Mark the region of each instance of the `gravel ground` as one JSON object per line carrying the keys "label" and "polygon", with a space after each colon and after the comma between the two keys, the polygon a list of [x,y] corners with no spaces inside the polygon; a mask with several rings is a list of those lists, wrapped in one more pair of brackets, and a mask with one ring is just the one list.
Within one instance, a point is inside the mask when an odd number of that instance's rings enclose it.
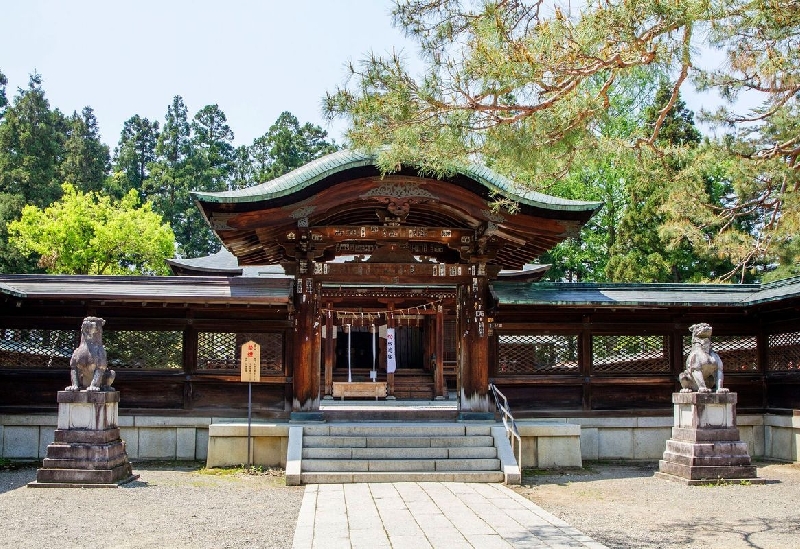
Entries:
{"label": "gravel ground", "polygon": [[758,476],[769,481],[764,485],[733,484],[690,486],[655,478],[656,462],[638,465],[588,464],[583,470],[531,475],[523,477],[523,485],[515,489],[534,502],[588,535],[611,548],[665,549],[670,548],[734,548],[800,549],[800,464],[758,463]]}
{"label": "gravel ground", "polygon": [[[281,470],[258,475],[234,474],[204,474],[200,465],[138,463],[133,466],[140,479],[118,489],[31,489],[24,486],[35,478],[35,467],[0,468],[0,547],[31,548],[56,547],[173,548],[290,548],[304,488],[284,486]],[[515,490],[610,548],[740,548],[800,549],[800,464],[759,463],[758,475],[770,481],[765,485],[715,485],[691,487],[654,478],[655,464],[588,464],[584,469],[531,474]]]}
{"label": "gravel ground", "polygon": [[291,548],[296,523],[304,488],[284,486],[282,472],[253,475],[239,474],[203,474],[199,464],[187,465],[133,463],[134,472],[141,478],[117,489],[27,488],[26,484],[36,478],[36,468],[30,467],[0,470],[0,547],[29,548],[57,547],[62,548],[94,547],[125,548]]}

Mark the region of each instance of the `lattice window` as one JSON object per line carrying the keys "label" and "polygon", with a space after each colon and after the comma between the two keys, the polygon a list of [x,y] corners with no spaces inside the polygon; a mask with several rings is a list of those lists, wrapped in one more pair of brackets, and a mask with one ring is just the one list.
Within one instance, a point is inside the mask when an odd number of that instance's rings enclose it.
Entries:
{"label": "lattice window", "polygon": [[596,373],[645,373],[666,373],[670,372],[669,349],[669,337],[665,335],[640,336],[636,335],[615,335],[601,336],[592,336],[592,371]]}
{"label": "lattice window", "polygon": [[70,358],[79,341],[78,330],[11,329],[0,329],[0,368],[65,368],[69,367]]}
{"label": "lattice window", "polygon": [[773,334],[769,335],[768,347],[768,369],[771,371],[800,371],[800,332],[793,333]]}
{"label": "lattice window", "polygon": [[443,361],[446,363],[455,363],[457,360],[457,323],[453,320],[445,320],[443,323],[444,352]]}
{"label": "lattice window", "polygon": [[[756,336],[712,336],[712,348],[720,357],[723,363],[723,370],[726,372],[735,372],[758,371],[757,344]],[[683,350],[684,364],[691,350],[691,344],[692,336],[688,335],[683,337]]]}
{"label": "lattice window", "polygon": [[543,374],[578,373],[578,335],[500,335],[498,339],[498,374]]}
{"label": "lattice window", "polygon": [[183,369],[183,339],[181,331],[143,331],[105,330],[103,334],[103,341],[107,354],[109,367],[117,369]]}
{"label": "lattice window", "polygon": [[244,333],[200,332],[198,336],[198,370],[239,370],[241,363],[240,354],[242,345],[252,339],[261,346],[261,372],[269,374],[281,374],[283,370],[283,333]]}

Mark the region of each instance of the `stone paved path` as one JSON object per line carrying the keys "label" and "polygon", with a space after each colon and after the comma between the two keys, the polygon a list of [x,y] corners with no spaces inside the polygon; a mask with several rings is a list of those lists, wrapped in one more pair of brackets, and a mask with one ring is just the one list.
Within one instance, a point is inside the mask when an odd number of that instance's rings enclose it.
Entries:
{"label": "stone paved path", "polygon": [[383,483],[308,485],[305,491],[295,532],[293,549],[383,548],[404,549],[445,548],[449,549],[472,548],[579,548],[600,549],[605,547],[506,487],[495,484],[440,483]]}

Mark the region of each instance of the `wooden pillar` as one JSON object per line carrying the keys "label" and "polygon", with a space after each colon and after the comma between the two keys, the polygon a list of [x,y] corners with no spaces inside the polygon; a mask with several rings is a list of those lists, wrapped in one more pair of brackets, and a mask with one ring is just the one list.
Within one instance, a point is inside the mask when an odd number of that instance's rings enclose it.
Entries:
{"label": "wooden pillar", "polygon": [[763,324],[761,325],[757,337],[757,356],[758,372],[762,398],[761,405],[765,409],[769,406],[768,395],[768,386],[767,375],[769,368],[769,335],[764,332]]}
{"label": "wooden pillar", "polygon": [[578,354],[579,360],[579,369],[583,379],[582,390],[582,408],[587,411],[592,409],[592,392],[593,388],[592,383],[593,378],[592,374],[593,368],[592,334],[590,330],[591,322],[590,316],[586,315],[583,319],[582,327],[579,338],[580,350]]}
{"label": "wooden pillar", "polygon": [[472,282],[459,288],[460,321],[461,333],[464,342],[462,346],[459,366],[460,374],[460,411],[488,412],[489,408],[488,403],[488,329],[486,315],[486,306],[488,295],[488,284],[486,276],[479,275],[472,278]]}
{"label": "wooden pillar", "polygon": [[198,342],[198,331],[191,323],[191,318],[189,323],[183,331],[182,339],[183,345],[183,359],[184,371],[187,375],[185,376],[183,406],[184,410],[193,408],[194,391],[194,387],[192,379],[197,370]]}
{"label": "wooden pillar", "polygon": [[324,355],[324,398],[332,398],[332,376],[333,364],[335,356],[335,346],[336,340],[334,336],[336,328],[333,323],[333,317],[332,304],[328,302],[325,314],[325,332]]}
{"label": "wooden pillar", "polygon": [[298,276],[297,281],[297,289],[295,293],[295,310],[293,359],[293,392],[292,411],[313,411],[319,409],[321,332],[316,310],[317,290],[313,278],[309,276]]}
{"label": "wooden pillar", "polygon": [[438,398],[443,398],[447,397],[443,371],[444,341],[444,329],[443,306],[439,303],[436,310],[434,335],[435,371],[435,388],[436,392],[435,396]]}

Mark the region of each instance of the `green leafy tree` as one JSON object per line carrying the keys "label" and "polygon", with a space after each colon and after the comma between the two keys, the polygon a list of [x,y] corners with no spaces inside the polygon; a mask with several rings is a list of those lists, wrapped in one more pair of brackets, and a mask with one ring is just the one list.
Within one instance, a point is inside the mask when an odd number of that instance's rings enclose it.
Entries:
{"label": "green leafy tree", "polygon": [[8,102],[6,94],[7,78],[0,70],[0,121],[4,114]]}
{"label": "green leafy tree", "polygon": [[250,149],[250,156],[253,166],[255,183],[271,180],[306,164],[312,160],[338,150],[338,146],[333,142],[327,140],[327,132],[318,126],[308,123],[301,125],[296,117],[291,113],[287,111],[281,113],[276,121],[263,136],[256,139]]}
{"label": "green leafy tree", "polygon": [[93,111],[90,107],[85,107],[79,116],[76,111],[69,120],[66,141],[64,145],[64,155],[59,167],[59,179],[71,183],[84,192],[93,191],[98,192],[104,189],[110,166],[110,155],[108,146],[101,142],[98,124]]}
{"label": "green leafy tree", "polygon": [[[35,269],[35,263],[28,261],[14,248],[8,245],[7,224],[20,216],[22,207],[26,204],[45,206],[60,196],[61,190],[57,182],[59,163],[63,150],[65,123],[63,115],[58,111],[51,111],[43,90],[41,76],[32,74],[27,89],[19,89],[11,105],[7,105],[0,121],[0,272],[29,272]],[[2,101],[6,101],[4,92],[5,80],[3,76]]]}
{"label": "green leafy tree", "polygon": [[9,243],[7,224],[18,218],[25,204],[24,198],[20,195],[16,194],[0,193],[0,272],[5,273],[27,273],[36,271],[36,261],[25,256],[15,247]]}
{"label": "green leafy tree", "polygon": [[631,167],[625,156],[616,156],[609,154],[606,158],[600,159],[573,171],[549,190],[567,198],[598,201],[603,202],[603,208],[582,228],[579,238],[571,238],[561,243],[540,258],[541,263],[550,263],[551,267],[546,276],[548,280],[578,282],[601,282],[607,280],[606,267],[617,238],[618,226],[628,203],[627,178],[631,177]]}
{"label": "green leafy tree", "polygon": [[200,216],[199,212],[191,200],[189,192],[199,187],[195,148],[192,138],[191,126],[188,117],[188,111],[181,96],[175,96],[172,103],[168,108],[164,124],[156,145],[156,160],[149,165],[150,177],[145,180],[143,187],[145,199],[153,203],[153,209],[169,221],[174,231],[178,254],[184,257],[194,257],[206,255],[219,250],[219,244]]}
{"label": "green leafy tree", "polygon": [[653,102],[643,110],[643,123],[650,133],[656,133],[655,141],[661,149],[660,155],[653,155],[651,151],[642,151],[637,155],[638,164],[627,180],[628,201],[618,224],[618,237],[609,249],[610,258],[606,266],[606,275],[611,281],[626,282],[677,282],[696,281],[711,276],[705,263],[687,240],[678,238],[669,243],[664,237],[662,229],[669,217],[665,207],[669,197],[669,186],[667,182],[680,178],[683,166],[687,162],[684,148],[695,148],[701,141],[701,135],[694,122],[694,113],[687,108],[679,96],[672,101],[672,85],[663,79],[658,87]]}
{"label": "green leafy tree", "polygon": [[121,193],[125,194],[131,189],[135,189],[144,195],[145,182],[150,174],[148,165],[156,160],[156,146],[159,136],[159,123],[155,121],[151,122],[137,114],[124,122],[119,141],[114,153],[113,170],[115,174],[121,174],[122,178],[119,184]]}
{"label": "green leafy tree", "polygon": [[702,136],[695,124],[693,112],[687,108],[679,93],[673,98],[674,85],[665,79],[662,79],[652,104],[645,109],[644,114],[645,123],[649,134],[655,134],[655,140],[660,144],[668,146],[678,146],[687,145],[691,147],[698,145],[702,141]]}
{"label": "green leafy tree", "polygon": [[161,216],[153,212],[149,203],[140,206],[138,193],[133,189],[119,201],[95,192],[83,193],[70,184],[64,184],[62,198],[46,208],[28,205],[23,208],[21,218],[8,224],[10,243],[24,254],[38,256],[39,266],[51,273],[76,274],[168,274],[166,260],[174,255],[174,236],[168,224],[163,223]]}
{"label": "green leafy tree", "polygon": [[255,184],[254,169],[251,159],[250,152],[250,146],[242,145],[235,149],[233,157],[233,163],[230,180],[229,189],[241,189],[249,186]]}
{"label": "green leafy tree", "polygon": [[[422,163],[424,171],[445,174],[469,159],[482,159],[535,188],[567,174],[574,162],[605,153],[608,144],[597,127],[615,106],[614,96],[637,73],[649,73],[654,81],[666,75],[674,84],[649,128],[620,135],[618,144],[659,155],[658,149],[682,137],[670,133],[669,125],[680,118],[679,90],[693,80],[703,89],[713,88],[732,101],[743,91],[762,95],[763,105],[744,115],[730,108],[702,115],[731,131],[732,140],[714,144],[718,149],[747,161],[726,179],[733,193],[720,208],[709,203],[702,217],[695,215],[670,226],[708,238],[719,256],[733,262],[740,280],[771,259],[788,259],[795,226],[793,204],[797,203],[800,127],[796,122],[800,92],[800,11],[795,4],[741,0],[691,0],[683,2],[648,0],[593,2],[576,6],[550,1],[503,0],[480,2],[449,0],[397,0],[393,12],[395,22],[419,45],[426,65],[420,77],[411,74],[401,56],[370,56],[352,67],[349,81],[325,97],[326,113],[350,119],[352,126],[347,135],[356,147],[380,150],[379,161],[385,172],[404,162]],[[715,72],[698,69],[706,38],[729,57],[727,66]],[[670,191],[665,200],[679,202],[685,192]],[[660,206],[676,215],[688,204],[669,206]],[[671,174],[661,174],[664,185],[672,183]]]}
{"label": "green leafy tree", "polygon": [[191,123],[192,143],[194,152],[193,160],[197,177],[195,181],[196,190],[209,191],[220,191],[228,188],[228,182],[233,171],[234,152],[233,141],[235,135],[227,123],[226,117],[217,104],[204,106],[194,117]]}
{"label": "green leafy tree", "polygon": [[185,256],[193,257],[211,254],[220,249],[220,241],[204,220],[188,193],[192,190],[207,191],[221,191],[227,189],[233,170],[234,149],[232,143],[235,136],[227,123],[225,113],[215,104],[206,106],[196,113],[190,125],[191,133],[191,152],[189,164],[192,175],[190,185],[185,188],[185,193],[180,197],[183,223],[180,228],[181,242],[181,251]]}
{"label": "green leafy tree", "polygon": [[[580,152],[564,175],[550,180],[539,178],[545,191],[568,198],[603,202],[603,206],[582,229],[578,238],[569,238],[542,256],[540,262],[552,264],[546,279],[560,281],[604,282],[608,280],[608,266],[619,238],[620,224],[630,205],[630,188],[641,176],[640,161],[632,148],[619,144],[623,140],[631,141],[641,137],[641,128],[646,126],[646,111],[656,90],[648,73],[642,70],[628,78],[626,83],[611,94],[609,108],[598,120],[595,132],[596,149]],[[508,163],[512,157],[505,153],[502,157],[506,164],[497,161],[498,168],[523,181],[537,179],[535,174],[524,168],[524,162]],[[519,151],[519,156],[524,157],[525,151]]]}
{"label": "green leafy tree", "polygon": [[42,86],[41,75],[32,74],[27,89],[20,89],[11,106],[7,109],[0,125],[0,192],[21,195],[27,202],[41,206],[48,204],[60,196],[61,190],[58,180],[59,161],[62,157],[65,125],[63,115],[58,111],[51,111]]}

